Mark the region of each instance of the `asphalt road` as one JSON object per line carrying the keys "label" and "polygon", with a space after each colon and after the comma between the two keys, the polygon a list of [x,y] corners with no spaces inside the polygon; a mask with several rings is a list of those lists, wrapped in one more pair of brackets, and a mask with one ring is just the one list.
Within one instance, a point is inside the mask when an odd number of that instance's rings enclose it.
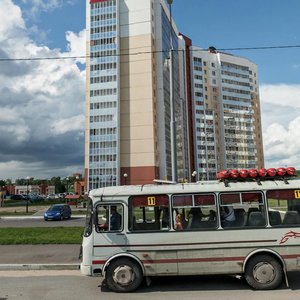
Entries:
{"label": "asphalt road", "polygon": [[210,300],[214,299],[231,300],[294,300],[300,299],[300,290],[299,273],[295,273],[290,276],[290,283],[291,287],[287,288],[283,285],[280,289],[268,291],[254,291],[250,289],[244,281],[232,276],[213,276],[181,277],[167,277],[155,279],[149,287],[144,284],[134,293],[126,294],[119,294],[109,291],[103,284],[103,278],[84,277],[78,270],[72,271],[10,271],[0,272],[0,300],[15,300],[19,299],[26,300],[46,300],[61,299],[68,300],[87,299],[91,300],[95,299],[118,300],[151,300],[155,299],[172,300],[188,300],[192,299],[196,300]]}
{"label": "asphalt road", "polygon": [[64,227],[84,227],[85,222],[85,218],[83,217],[79,217],[75,215],[74,215],[70,218],[72,219],[68,219],[61,221],[46,221],[45,222],[43,218],[24,218],[20,217],[16,218],[0,217],[0,228],[14,227],[18,228],[23,227]]}

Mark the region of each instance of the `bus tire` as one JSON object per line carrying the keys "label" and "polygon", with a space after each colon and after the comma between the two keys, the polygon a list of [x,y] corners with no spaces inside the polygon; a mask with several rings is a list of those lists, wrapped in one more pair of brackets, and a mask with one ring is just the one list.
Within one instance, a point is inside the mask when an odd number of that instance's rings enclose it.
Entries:
{"label": "bus tire", "polygon": [[267,255],[257,255],[250,259],[246,266],[245,271],[245,278],[248,284],[253,288],[259,290],[268,290],[275,289],[282,283],[283,277],[283,270],[282,266],[277,259],[271,256]]}
{"label": "bus tire", "polygon": [[137,289],[140,285],[143,279],[143,276],[141,268],[138,263],[130,259],[125,258],[121,258],[115,260],[110,263],[108,267],[106,272],[106,276],[107,286],[112,290],[116,292],[131,292]]}

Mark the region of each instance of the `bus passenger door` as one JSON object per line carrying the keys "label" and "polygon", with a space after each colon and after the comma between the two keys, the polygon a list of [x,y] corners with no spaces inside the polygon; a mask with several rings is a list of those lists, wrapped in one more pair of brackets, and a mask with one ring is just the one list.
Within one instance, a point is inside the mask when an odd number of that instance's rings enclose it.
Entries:
{"label": "bus passenger door", "polygon": [[129,230],[130,234],[128,234],[128,251],[131,252],[139,258],[144,264],[147,276],[164,275],[177,275],[178,273],[177,250],[170,247],[174,242],[174,234],[170,233],[171,225],[171,216],[169,208],[169,199],[168,195],[161,194],[163,195],[142,195],[132,196],[129,200]]}
{"label": "bus passenger door", "polygon": [[113,204],[115,205],[107,204],[108,205],[102,204],[97,206],[96,210],[95,227],[96,232],[94,236],[94,256],[101,257],[107,259],[115,254],[126,251],[128,242],[126,236],[123,231],[124,229],[124,209],[122,204]]}

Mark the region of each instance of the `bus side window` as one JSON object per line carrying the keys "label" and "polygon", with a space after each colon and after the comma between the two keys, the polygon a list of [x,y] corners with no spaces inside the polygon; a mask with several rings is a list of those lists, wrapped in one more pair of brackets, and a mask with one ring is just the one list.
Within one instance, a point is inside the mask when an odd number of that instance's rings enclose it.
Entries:
{"label": "bus side window", "polygon": [[97,216],[98,224],[96,224],[98,231],[121,231],[123,227],[122,225],[123,223],[123,206],[119,204],[115,204],[117,205],[98,205],[97,208]]}
{"label": "bus side window", "polygon": [[271,190],[267,191],[266,196],[267,194],[268,208],[269,222],[272,227],[279,227],[296,226],[300,226],[300,200],[297,196],[297,192],[291,189],[289,190]]}
{"label": "bus side window", "polygon": [[170,228],[169,196],[165,195],[154,195],[156,196],[148,195],[144,195],[140,196],[132,196],[129,200],[129,218],[128,222],[130,231],[150,231],[169,230]]}
{"label": "bus side window", "polygon": [[216,202],[215,195],[211,193],[201,194],[196,193],[194,194],[177,194],[173,195],[172,199],[173,215],[173,222],[175,230],[201,230],[217,228],[217,215]]}
{"label": "bus side window", "polygon": [[248,192],[234,193],[224,193],[220,194],[220,205],[221,219],[222,227],[225,228],[230,227],[241,228],[239,229],[250,227],[262,227],[262,228],[266,226],[266,219],[265,208],[263,199],[263,195],[260,191],[256,192],[252,192]]}
{"label": "bus side window", "polygon": [[165,207],[138,207],[140,208],[135,208],[132,213],[132,231],[142,231],[147,230],[145,231],[162,230],[168,230],[170,221],[169,216],[169,209]]}

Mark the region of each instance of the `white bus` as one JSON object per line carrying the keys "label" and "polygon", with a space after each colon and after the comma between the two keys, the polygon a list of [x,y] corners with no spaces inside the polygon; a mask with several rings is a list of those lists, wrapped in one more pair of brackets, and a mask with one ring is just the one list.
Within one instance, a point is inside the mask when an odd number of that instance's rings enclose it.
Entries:
{"label": "white bus", "polygon": [[[105,276],[107,286],[112,290],[118,292],[130,292],[138,288],[144,278],[156,276],[195,275],[212,274],[234,274],[244,276],[248,284],[255,289],[276,289],[284,280],[288,287],[287,272],[300,270],[300,179],[291,178],[256,180],[211,181],[203,182],[165,185],[119,186],[97,189],[90,192],[82,248],[81,273],[91,276]],[[226,221],[226,212],[231,214],[231,218]]]}

